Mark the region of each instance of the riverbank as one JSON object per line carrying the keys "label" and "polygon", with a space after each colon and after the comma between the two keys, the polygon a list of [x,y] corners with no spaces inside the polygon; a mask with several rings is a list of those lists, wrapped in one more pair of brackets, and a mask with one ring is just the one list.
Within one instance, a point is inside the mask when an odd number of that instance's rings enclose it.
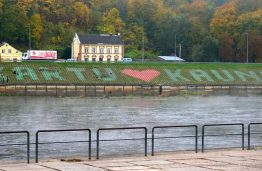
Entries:
{"label": "riverbank", "polygon": [[129,85],[131,86],[123,85],[32,85],[0,85],[0,95],[26,96],[44,96],[67,97],[73,97],[71,96],[80,97],[95,97],[118,96],[161,96],[198,95],[202,96],[219,95],[230,95],[239,96],[258,95],[262,95],[262,85],[172,85],[154,85]]}
{"label": "riverbank", "polygon": [[23,62],[21,63],[1,63],[0,68],[0,95],[22,95],[45,96],[45,95],[62,97],[71,96],[78,96],[82,97],[95,96],[110,96],[143,95],[154,96],[158,95],[162,96],[187,95],[201,95],[206,96],[215,94],[238,95],[261,94],[262,90],[262,64],[238,64],[216,63],[66,63],[44,62]]}
{"label": "riverbank", "polygon": [[57,84],[76,85],[80,84],[105,85],[188,85],[192,84],[201,85],[237,85],[241,84],[246,85],[262,84],[262,64],[245,64],[211,63],[166,63],[162,62],[156,63],[66,63],[44,62],[23,62],[19,63],[0,63],[0,84],[15,84],[19,85],[24,84],[39,84],[44,85],[49,84]]}
{"label": "riverbank", "polygon": [[100,160],[89,160],[85,159],[75,160],[76,159],[51,160],[43,162],[36,164],[6,164],[2,163],[0,166],[0,171],[17,171],[21,170],[34,171],[66,171],[70,170],[81,171],[126,171],[130,170],[135,171],[218,171],[226,171],[230,170],[234,171],[247,171],[245,170],[260,171],[262,168],[262,150],[247,150],[243,151],[238,149],[230,150],[223,150],[209,151],[205,153],[197,153],[195,154],[191,152],[159,154],[155,156],[146,157],[136,156],[130,157],[112,158],[108,158]]}

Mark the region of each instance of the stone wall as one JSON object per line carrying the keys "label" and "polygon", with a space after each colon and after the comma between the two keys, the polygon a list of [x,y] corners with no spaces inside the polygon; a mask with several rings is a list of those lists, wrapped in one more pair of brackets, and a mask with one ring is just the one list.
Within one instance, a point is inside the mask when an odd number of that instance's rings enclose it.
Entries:
{"label": "stone wall", "polygon": [[198,95],[202,96],[217,95],[238,95],[242,96],[253,95],[262,95],[262,85],[205,85],[185,85],[167,86],[155,85],[157,86],[145,85],[136,85],[132,86],[122,85],[124,86],[116,85],[118,86],[112,85],[0,85],[0,95],[35,96],[45,96],[68,97],[72,96],[79,97],[93,97],[116,96],[166,96],[189,95]]}

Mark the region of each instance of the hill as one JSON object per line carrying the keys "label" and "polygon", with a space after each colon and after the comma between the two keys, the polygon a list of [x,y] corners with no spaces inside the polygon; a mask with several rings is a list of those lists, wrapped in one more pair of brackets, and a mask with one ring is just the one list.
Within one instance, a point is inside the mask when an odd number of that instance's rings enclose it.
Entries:
{"label": "hill", "polygon": [[67,63],[45,62],[24,62],[20,63],[1,63],[0,68],[0,84],[73,84],[100,85],[98,84],[107,85],[181,85],[198,84],[203,85],[244,84],[248,85],[255,84],[262,84],[262,64],[236,64],[208,63]]}

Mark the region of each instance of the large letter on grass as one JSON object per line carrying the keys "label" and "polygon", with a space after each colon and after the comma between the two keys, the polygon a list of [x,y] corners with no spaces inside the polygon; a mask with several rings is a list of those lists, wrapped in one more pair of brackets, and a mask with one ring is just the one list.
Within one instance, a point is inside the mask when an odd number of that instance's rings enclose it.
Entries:
{"label": "large letter on grass", "polygon": [[44,78],[48,81],[53,80],[53,78],[57,79],[61,81],[64,80],[60,75],[59,71],[55,69],[51,69],[51,70],[45,67],[41,67],[40,69]]}
{"label": "large letter on grass", "polygon": [[260,77],[254,72],[252,71],[248,71],[248,73],[246,73],[238,71],[234,71],[235,73],[241,80],[246,82],[247,80],[248,82],[247,78],[252,78],[257,81],[260,82],[262,81]]}
{"label": "large letter on grass", "polygon": [[185,81],[190,81],[190,80],[186,78],[181,75],[181,69],[178,69],[174,72],[172,72],[172,71],[168,69],[164,69],[164,70],[169,77],[174,81],[179,81],[179,79]]}
{"label": "large letter on grass", "polygon": [[210,70],[213,75],[219,80],[220,80],[224,82],[230,82],[235,81],[235,79],[232,74],[228,71],[226,70],[222,70],[222,71],[225,76],[224,78],[217,70]]}
{"label": "large letter on grass", "polygon": [[93,68],[92,70],[95,75],[98,79],[100,79],[104,81],[114,81],[118,78],[117,77],[114,72],[113,72],[111,68],[105,68],[105,70],[108,76],[103,75],[97,68]]}
{"label": "large letter on grass", "polygon": [[38,78],[35,72],[32,68],[26,67],[15,67],[14,70],[16,74],[16,79],[19,80],[24,80],[25,77],[29,77],[30,79],[35,81],[39,79]]}
{"label": "large letter on grass", "polygon": [[78,80],[83,81],[87,80],[86,79],[84,75],[83,76],[83,72],[86,70],[83,68],[67,68],[67,71],[72,72],[75,74],[78,79]]}
{"label": "large letter on grass", "polygon": [[194,79],[199,82],[202,82],[203,80],[204,79],[208,81],[208,82],[212,82],[214,81],[208,74],[208,73],[202,70],[198,69],[199,70],[191,70],[189,71]]}

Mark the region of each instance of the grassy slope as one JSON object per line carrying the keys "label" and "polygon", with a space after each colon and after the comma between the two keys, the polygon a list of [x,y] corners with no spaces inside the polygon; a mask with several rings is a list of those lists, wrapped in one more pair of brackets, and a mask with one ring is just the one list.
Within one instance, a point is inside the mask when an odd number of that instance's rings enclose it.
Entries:
{"label": "grassy slope", "polygon": [[[9,80],[8,84],[9,83],[64,83],[77,84],[81,83],[88,84],[95,84],[99,83],[106,84],[110,83],[111,84],[160,84],[164,85],[171,84],[261,84],[262,82],[257,80],[253,78],[246,77],[246,81],[241,80],[234,72],[235,70],[247,73],[251,71],[255,72],[258,77],[262,80],[262,64],[223,64],[213,63],[209,64],[191,63],[130,63],[126,64],[122,63],[110,63],[112,64],[104,63],[65,63],[43,62],[23,62],[21,63],[0,63],[0,70],[3,69],[0,72],[0,75],[8,76]],[[149,82],[147,82],[134,78],[125,75],[120,72],[124,69],[132,69],[141,71],[147,69],[151,69],[159,71],[162,74],[158,77]],[[39,80],[34,81],[29,78],[26,75],[22,81],[17,80],[16,76],[13,72],[14,67],[18,67],[16,66],[32,68],[36,74]],[[95,74],[92,72],[92,68],[97,68],[104,76],[105,79],[108,75],[103,68],[111,68],[117,77],[116,81],[106,81],[102,79],[97,78]],[[54,71],[58,71],[65,80],[60,80],[53,78],[49,81],[44,78],[43,73],[40,67],[46,67],[50,72]],[[234,81],[229,81],[229,82],[218,80],[209,70],[217,70],[223,77],[228,78],[220,71],[225,70],[229,71],[234,78]],[[204,78],[201,78],[201,82],[194,79],[190,71],[200,69],[204,71],[215,81],[211,82]],[[165,72],[164,69],[168,69],[174,73],[177,69],[181,69],[181,75],[191,81],[184,81],[182,78],[177,81],[172,80]],[[87,80],[81,81],[77,78],[73,72],[68,72],[66,68],[82,68],[85,70],[82,73]]]}

